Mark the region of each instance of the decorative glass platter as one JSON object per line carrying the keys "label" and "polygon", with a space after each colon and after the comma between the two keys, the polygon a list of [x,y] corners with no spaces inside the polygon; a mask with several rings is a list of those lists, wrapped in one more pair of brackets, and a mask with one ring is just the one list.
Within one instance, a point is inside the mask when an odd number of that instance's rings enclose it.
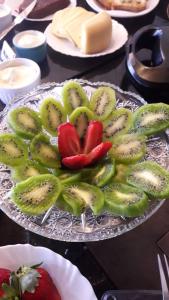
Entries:
{"label": "decorative glass platter", "polygon": [[[59,210],[55,207],[52,208],[46,217],[43,223],[44,215],[36,216],[29,216],[20,212],[10,198],[10,190],[14,184],[11,178],[9,170],[6,166],[0,164],[0,207],[5,214],[14,221],[26,229],[43,236],[53,239],[72,242],[82,242],[103,240],[120,235],[136,227],[145,221],[157,211],[164,202],[164,200],[150,200],[148,209],[142,216],[134,218],[126,218],[118,217],[106,212],[98,216],[94,216],[91,211],[87,211],[80,217],[76,217],[67,212]],[[19,106],[27,106],[37,110],[41,101],[48,96],[54,96],[57,100],[61,100],[61,90],[65,82],[61,83],[48,83],[40,86],[28,94],[15,99],[15,102],[9,104],[0,114],[0,133],[9,132],[11,131],[7,123],[7,114],[9,110]],[[114,88],[116,92],[117,107],[124,107],[133,111],[142,105],[146,103],[140,96],[129,92],[124,92],[118,87],[112,84],[103,82],[90,82],[83,80],[74,80],[81,84],[84,88],[89,97],[94,90],[100,86],[108,86]],[[167,132],[162,133],[162,134],[150,137],[147,142],[147,153],[145,159],[155,161],[167,169],[169,169],[169,152],[168,136]],[[54,139],[50,142],[55,143],[57,139]]]}

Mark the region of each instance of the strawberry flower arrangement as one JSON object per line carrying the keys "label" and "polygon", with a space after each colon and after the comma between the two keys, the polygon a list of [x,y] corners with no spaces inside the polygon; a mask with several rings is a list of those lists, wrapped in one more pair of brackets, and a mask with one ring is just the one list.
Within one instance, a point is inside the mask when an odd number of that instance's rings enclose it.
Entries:
{"label": "strawberry flower arrangement", "polygon": [[[143,214],[149,205],[149,199],[163,199],[169,196],[169,172],[153,161],[143,161],[147,151],[146,144],[150,136],[162,131],[169,127],[169,105],[161,103],[144,105],[132,113],[129,109],[116,107],[115,91],[109,87],[101,87],[95,90],[89,100],[81,84],[70,81],[65,84],[62,91],[62,102],[50,97],[43,100],[39,107],[39,111],[35,111],[29,107],[18,107],[10,111],[8,115],[8,123],[14,133],[0,134],[0,161],[10,167],[12,178],[16,183],[11,192],[11,198],[23,213],[31,215],[38,215],[47,211],[52,205],[78,216],[88,208],[95,214],[100,214],[105,210],[109,210],[112,214],[127,217],[135,217]],[[50,140],[51,136],[58,137],[57,141],[54,145]]]}

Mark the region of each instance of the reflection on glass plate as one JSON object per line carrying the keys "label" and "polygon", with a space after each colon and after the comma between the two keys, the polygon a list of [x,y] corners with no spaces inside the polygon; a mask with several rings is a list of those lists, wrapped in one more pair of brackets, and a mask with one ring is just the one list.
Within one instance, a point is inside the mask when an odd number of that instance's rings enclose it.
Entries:
{"label": "reflection on glass plate", "polygon": [[[127,218],[115,217],[109,213],[106,212],[99,216],[93,216],[91,212],[87,211],[85,216],[81,218],[75,217],[54,207],[46,221],[41,225],[43,215],[38,217],[32,216],[28,216],[20,212],[19,210],[10,199],[9,193],[13,184],[9,171],[4,165],[0,165],[0,207],[11,219],[25,228],[40,235],[53,239],[65,241],[94,241],[108,239],[124,233],[134,228],[145,221],[148,218],[162,205],[164,201],[150,201],[148,210],[142,216],[135,218]],[[25,96],[16,99],[15,103],[8,106],[0,115],[0,133],[12,131],[8,128],[7,121],[7,114],[9,110],[19,106],[26,106],[31,107],[35,110],[38,110],[40,102],[46,97],[50,95],[54,96],[57,100],[61,99],[61,91],[64,83],[48,83],[40,86],[35,90]],[[109,86],[115,89],[117,98],[117,107],[123,107],[131,109],[133,111],[140,106],[146,103],[141,97],[132,93],[121,91],[118,87],[108,83],[102,82],[97,82],[93,83],[83,80],[76,80],[82,85],[90,98],[91,93],[99,86]],[[164,133],[160,135],[149,139],[147,143],[147,152],[146,159],[154,160],[166,168],[169,169],[168,140],[168,135]]]}
{"label": "reflection on glass plate", "polygon": [[[16,13],[15,10],[16,10],[23,1],[24,0],[5,0],[5,4],[6,4],[11,8],[12,12],[12,13],[15,17]],[[54,15],[50,15],[40,19],[36,19],[26,18],[27,20],[32,21],[48,21],[52,20],[53,16]],[[69,7],[73,7],[77,5],[77,0],[70,0],[70,4]]]}
{"label": "reflection on glass plate", "polygon": [[47,41],[47,44],[54,50],[67,55],[73,56],[86,58],[87,57],[95,57],[102,56],[113,53],[122,47],[126,42],[128,38],[128,33],[124,26],[116,21],[114,19],[112,22],[113,31],[112,29],[112,39],[109,48],[101,52],[94,54],[85,54],[80,51],[75,45],[66,39],[60,38],[58,38],[51,33],[51,24],[48,25],[44,33],[45,33]]}
{"label": "reflection on glass plate", "polygon": [[[139,12],[135,12],[119,10],[106,10],[107,13],[113,17],[117,17],[121,18],[126,17],[128,18],[137,17],[148,14],[150,12],[157,6],[160,0],[147,0],[147,8],[144,10]],[[86,0],[86,1],[90,7],[94,9],[97,12],[103,11],[104,9],[99,3],[97,0]]]}
{"label": "reflection on glass plate", "polygon": [[17,270],[21,266],[26,265],[31,266],[43,262],[42,267],[46,269],[50,275],[60,294],[62,300],[97,300],[91,285],[87,279],[79,272],[78,268],[74,265],[68,260],[59,255],[47,248],[42,247],[38,247],[32,246],[28,244],[20,244],[16,245],[12,245],[0,247],[0,259],[1,257],[0,266],[2,268],[8,268],[11,270]]}

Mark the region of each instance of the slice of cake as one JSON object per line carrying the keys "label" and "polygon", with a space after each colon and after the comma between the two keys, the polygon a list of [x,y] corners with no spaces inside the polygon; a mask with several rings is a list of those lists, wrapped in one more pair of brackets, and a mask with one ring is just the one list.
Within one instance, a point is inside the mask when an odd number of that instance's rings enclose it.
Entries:
{"label": "slice of cake", "polygon": [[[28,17],[31,18],[38,19],[43,18],[52,14],[59,10],[60,10],[67,7],[70,3],[70,0],[37,0],[37,2],[34,8]],[[33,0],[23,0],[19,8],[19,11],[21,11],[27,7],[32,1]]]}
{"label": "slice of cake", "polygon": [[100,12],[93,17],[83,23],[81,29],[81,48],[82,52],[89,54],[97,53],[102,51],[108,48],[110,44],[112,37],[112,22],[110,16],[105,12]]}

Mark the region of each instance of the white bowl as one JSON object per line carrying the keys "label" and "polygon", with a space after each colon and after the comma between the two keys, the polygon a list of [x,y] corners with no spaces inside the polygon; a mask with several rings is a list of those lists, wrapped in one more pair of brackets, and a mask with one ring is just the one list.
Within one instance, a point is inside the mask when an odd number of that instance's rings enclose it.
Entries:
{"label": "white bowl", "polygon": [[9,80],[15,80],[16,76],[14,76],[16,75],[11,73],[10,78],[8,75],[6,78],[7,86],[3,86],[5,85],[1,83],[2,75],[0,77],[0,98],[3,103],[8,104],[13,98],[22,94],[24,94],[33,89],[38,85],[40,84],[41,73],[38,64],[31,60],[23,58],[16,58],[11,60],[10,60],[0,63],[0,72],[5,69],[12,67],[23,66],[30,67],[31,72],[30,76],[22,76],[23,82],[20,84],[15,85],[9,83]]}
{"label": "white bowl", "polygon": [[20,266],[27,265],[31,266],[39,263],[43,262],[42,266],[47,270],[50,275],[60,294],[62,300],[97,300],[91,285],[87,279],[83,276],[82,276],[77,267],[73,265],[70,261],[66,259],[47,248],[41,247],[37,247],[27,244],[20,244],[16,245],[12,245],[0,247],[0,268],[8,268],[11,270],[17,270]]}
{"label": "white bowl", "polygon": [[12,19],[11,10],[8,6],[4,4],[0,4],[0,32],[1,32],[8,26],[12,23]]}

